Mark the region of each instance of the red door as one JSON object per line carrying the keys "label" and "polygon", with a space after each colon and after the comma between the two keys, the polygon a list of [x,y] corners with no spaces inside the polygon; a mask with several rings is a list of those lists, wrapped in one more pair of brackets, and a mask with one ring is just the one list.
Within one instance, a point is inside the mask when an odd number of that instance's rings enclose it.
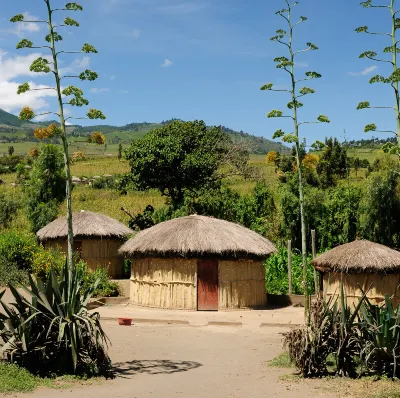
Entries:
{"label": "red door", "polygon": [[218,311],[218,260],[198,260],[197,267],[197,274],[198,278],[197,291],[198,296],[197,299],[197,309],[205,311]]}

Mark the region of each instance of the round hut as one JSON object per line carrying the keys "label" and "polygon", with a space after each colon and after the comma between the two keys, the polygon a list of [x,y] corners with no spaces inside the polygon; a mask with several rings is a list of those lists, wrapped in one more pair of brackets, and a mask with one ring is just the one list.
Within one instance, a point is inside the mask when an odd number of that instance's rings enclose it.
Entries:
{"label": "round hut", "polygon": [[148,307],[171,309],[202,310],[216,310],[263,307],[266,303],[264,259],[277,250],[271,242],[260,235],[237,224],[222,220],[203,216],[193,215],[167,221],[140,232],[122,246],[119,252],[132,259],[130,298],[133,304]]}
{"label": "round hut", "polygon": [[[89,268],[93,270],[100,266],[104,266],[108,267],[110,277],[116,279],[122,278],[124,271],[124,258],[118,255],[118,250],[126,239],[133,231],[118,221],[100,213],[96,213],[88,211],[83,211],[79,212],[74,212],[72,217],[74,238],[74,250],[79,253],[80,258],[88,264]],[[66,252],[67,250],[67,221],[66,217],[62,217],[55,220],[37,232],[37,236],[44,246],[48,248],[58,248]]]}
{"label": "round hut", "polygon": [[400,301],[400,292],[398,288],[400,284],[400,252],[389,248],[383,245],[364,240],[357,240],[350,243],[344,244],[324,253],[311,262],[317,271],[321,272],[321,289],[328,297],[334,295],[339,295],[341,282],[343,282],[344,291],[348,299],[348,304],[358,303],[358,300],[362,295],[359,285],[365,292],[371,287],[367,295],[370,301],[374,304],[378,304],[384,301],[385,293],[393,297],[393,302],[396,306]]}

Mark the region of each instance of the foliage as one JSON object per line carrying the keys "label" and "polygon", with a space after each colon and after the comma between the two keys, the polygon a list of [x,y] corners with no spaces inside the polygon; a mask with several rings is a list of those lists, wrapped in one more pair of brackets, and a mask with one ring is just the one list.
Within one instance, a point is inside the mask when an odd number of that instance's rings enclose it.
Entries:
{"label": "foliage", "polygon": [[108,339],[104,332],[100,323],[99,313],[88,313],[86,306],[98,283],[93,284],[88,291],[82,291],[83,280],[82,273],[76,270],[70,275],[66,264],[58,281],[54,271],[50,271],[50,278],[46,287],[40,278],[35,282],[31,277],[29,287],[24,288],[25,295],[20,294],[11,284],[10,288],[16,303],[13,308],[2,302],[4,314],[0,315],[0,336],[3,342],[0,351],[8,361],[15,363],[34,373],[47,374],[61,374],[84,373],[92,375],[105,374],[110,370],[111,362],[107,353]]}
{"label": "foliage", "polygon": [[34,390],[38,385],[37,378],[25,369],[21,368],[17,365],[4,362],[0,361],[0,393],[5,394],[13,393],[18,392],[30,392]]}
{"label": "foliage", "polygon": [[0,157],[0,174],[14,173],[15,172],[18,165],[19,164],[23,162],[23,156],[13,155],[12,156]]}
{"label": "foliage", "polygon": [[[270,256],[265,264],[265,269],[266,287],[267,293],[272,294],[280,295],[289,293],[288,272],[288,252],[286,248],[279,248],[278,253]],[[297,249],[292,252],[292,293],[300,295],[304,294],[303,278],[302,255]],[[313,268],[311,264],[312,257],[308,255],[307,264],[307,276],[308,290],[311,294],[314,290]]]}
{"label": "foliage", "polygon": [[89,136],[88,141],[89,143],[93,143],[99,145],[104,145],[106,141],[105,138],[105,137],[102,133],[98,132],[94,132]]}
{"label": "foliage", "polygon": [[0,258],[6,266],[13,267],[17,269],[31,271],[32,264],[37,247],[35,236],[33,235],[15,231],[8,231],[0,234]]}
{"label": "foliage", "polygon": [[131,168],[130,176],[135,187],[140,190],[157,189],[164,195],[168,196],[174,204],[182,203],[186,192],[195,192],[200,187],[215,187],[220,183],[221,177],[218,173],[218,169],[222,165],[225,155],[228,151],[229,137],[218,127],[208,129],[203,121],[185,122],[175,121],[158,129],[153,130],[142,139],[134,142],[126,152],[126,156]]}
{"label": "foliage", "polygon": [[151,227],[155,225],[155,223],[153,219],[153,215],[155,210],[153,206],[149,205],[147,205],[144,211],[131,218],[128,225],[132,230],[140,231]]}
{"label": "foliage", "polygon": [[20,207],[20,203],[12,199],[7,198],[4,194],[0,193],[0,230],[3,228],[7,228],[11,223],[16,214],[17,211]]}
{"label": "foliage", "polygon": [[366,183],[366,191],[360,203],[360,217],[359,222],[360,233],[363,238],[387,245],[392,246],[397,246],[400,242],[400,198],[398,193],[399,175],[396,170],[388,170],[378,173],[376,172],[371,174]]}
{"label": "foliage", "polygon": [[63,168],[63,158],[61,150],[56,145],[48,144],[41,147],[39,155],[33,165],[28,182],[24,187],[24,192],[27,204],[27,217],[30,222],[32,231],[36,232],[43,227],[56,218],[58,214],[58,207],[65,197],[65,188],[66,180]]}
{"label": "foliage", "polygon": [[8,149],[8,154],[9,156],[13,156],[13,155],[15,151],[14,146],[9,146]]}
{"label": "foliage", "polygon": [[27,283],[28,279],[28,273],[24,270],[19,269],[17,265],[13,263],[8,263],[4,257],[0,257],[0,287],[4,287],[10,285],[8,284],[18,285],[22,284]]}
{"label": "foliage", "polygon": [[115,189],[119,186],[118,185],[115,181],[114,177],[108,177],[102,176],[102,177],[95,179],[92,183],[92,188],[95,189]]}
{"label": "foliage", "polygon": [[327,188],[336,185],[337,181],[337,178],[346,178],[348,166],[347,159],[347,152],[345,146],[340,144],[337,138],[326,138],[322,154],[316,168],[322,188]]}
{"label": "foliage", "polygon": [[274,164],[279,160],[279,156],[277,152],[275,151],[269,151],[265,159],[267,163]]}

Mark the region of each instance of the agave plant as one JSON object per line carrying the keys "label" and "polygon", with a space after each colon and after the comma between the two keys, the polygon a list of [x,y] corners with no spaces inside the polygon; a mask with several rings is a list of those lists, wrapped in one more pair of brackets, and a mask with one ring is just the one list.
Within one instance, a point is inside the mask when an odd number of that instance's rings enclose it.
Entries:
{"label": "agave plant", "polygon": [[52,270],[49,279],[45,285],[39,277],[36,281],[29,277],[29,287],[23,287],[21,294],[14,286],[10,287],[15,303],[8,305],[2,300],[3,293],[0,297],[0,301],[5,312],[0,318],[0,355],[11,361],[19,364],[34,373],[45,374],[49,372],[59,374],[87,372],[93,374],[107,374],[111,367],[111,362],[107,352],[109,341],[100,324],[100,318],[98,313],[89,313],[86,308],[89,300],[97,286],[98,281],[92,285],[90,289],[81,289],[83,281],[83,274],[78,270],[71,274],[65,266],[58,279]]}
{"label": "agave plant", "polygon": [[400,376],[400,304],[394,308],[389,296],[385,294],[385,301],[383,306],[373,305],[367,298],[361,307],[360,314],[360,327],[362,335],[363,344],[363,348],[361,352],[361,357],[368,369],[379,374],[383,374],[394,378]]}

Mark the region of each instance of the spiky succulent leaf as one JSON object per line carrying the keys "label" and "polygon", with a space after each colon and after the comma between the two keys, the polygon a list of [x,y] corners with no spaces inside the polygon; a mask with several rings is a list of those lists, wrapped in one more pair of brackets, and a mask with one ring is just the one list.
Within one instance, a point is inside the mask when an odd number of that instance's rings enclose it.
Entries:
{"label": "spiky succulent leaf", "polygon": [[18,86],[17,94],[19,94],[24,93],[30,90],[30,86],[28,82],[26,82]]}
{"label": "spiky succulent leaf", "polygon": [[376,124],[372,123],[367,125],[366,125],[364,129],[364,132],[376,131],[377,129],[377,128]]}
{"label": "spiky succulent leaf", "polygon": [[366,101],[362,102],[360,102],[357,107],[357,110],[366,109],[370,107],[370,102]]}
{"label": "spiky succulent leaf", "polygon": [[269,83],[264,85],[259,89],[262,90],[272,90],[273,86],[273,84],[271,83]]}
{"label": "spiky succulent leaf", "polygon": [[271,111],[267,114],[268,119],[269,118],[283,117],[281,116],[283,116],[283,112],[279,110],[273,110]]}

